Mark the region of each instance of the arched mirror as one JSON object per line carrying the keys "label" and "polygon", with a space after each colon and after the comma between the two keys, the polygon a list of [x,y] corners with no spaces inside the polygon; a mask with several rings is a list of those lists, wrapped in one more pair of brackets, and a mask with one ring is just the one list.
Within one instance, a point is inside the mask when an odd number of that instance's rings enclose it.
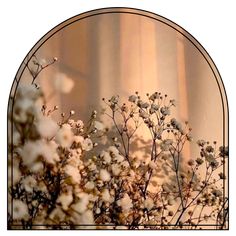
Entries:
{"label": "arched mirror", "polygon": [[228,111],[226,95],[220,75],[211,58],[197,40],[182,28],[166,18],[141,10],[125,8],[107,8],[84,13],[67,20],[54,28],[41,38],[27,55],[17,73],[10,93],[8,111],[8,229],[228,229]]}

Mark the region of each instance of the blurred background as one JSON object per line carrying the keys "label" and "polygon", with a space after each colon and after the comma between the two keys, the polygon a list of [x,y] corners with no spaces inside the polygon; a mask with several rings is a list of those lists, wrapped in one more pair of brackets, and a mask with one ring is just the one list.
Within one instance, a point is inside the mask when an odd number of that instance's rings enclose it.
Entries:
{"label": "blurred background", "polygon": [[[144,97],[147,92],[152,93],[156,91],[168,94],[169,98],[177,100],[177,107],[171,111],[174,117],[183,122],[187,120],[193,129],[192,134],[195,142],[199,139],[204,139],[212,142],[216,141],[221,145],[223,141],[223,121],[224,123],[222,100],[217,80],[208,62],[190,40],[184,36],[185,32],[180,32],[164,23],[142,15],[126,13],[110,13],[94,15],[66,25],[47,40],[36,53],[38,57],[48,59],[57,57],[58,61],[41,74],[39,81],[46,94],[50,94],[50,104],[59,105],[62,111],[67,113],[71,110],[75,110],[77,118],[87,121],[93,109],[98,110],[102,103],[102,98],[109,98],[114,95],[119,95],[124,101],[130,95],[137,91]],[[55,93],[53,86],[54,77],[58,73],[63,73],[74,81],[74,87],[69,94]],[[199,150],[196,146],[191,144],[185,148],[185,155],[189,157],[196,154]],[[144,138],[147,131],[143,131]]]}

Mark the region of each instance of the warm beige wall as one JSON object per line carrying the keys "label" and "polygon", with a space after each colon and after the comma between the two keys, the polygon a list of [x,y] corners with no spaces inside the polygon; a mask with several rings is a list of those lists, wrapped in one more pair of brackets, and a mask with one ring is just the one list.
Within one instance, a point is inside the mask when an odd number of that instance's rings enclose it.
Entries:
{"label": "warm beige wall", "polygon": [[[216,140],[222,143],[222,105],[216,80],[209,66],[196,47],[178,32],[162,23],[142,16],[127,14],[109,14],[90,17],[75,23],[62,30],[49,40],[42,46],[40,54],[46,57],[57,56],[59,59],[56,68],[52,70],[50,79],[45,77],[41,79],[47,85],[48,91],[53,77],[53,70],[58,69],[72,77],[76,84],[72,94],[57,98],[63,110],[68,111],[73,108],[82,119],[87,119],[89,110],[96,109],[102,97],[109,97],[115,94],[125,97],[137,90],[143,94],[147,92],[160,91],[169,95],[177,100],[177,107],[174,113],[181,120],[188,119],[193,129],[193,134],[196,139],[205,138],[211,141]],[[187,150],[186,155],[190,155]]]}

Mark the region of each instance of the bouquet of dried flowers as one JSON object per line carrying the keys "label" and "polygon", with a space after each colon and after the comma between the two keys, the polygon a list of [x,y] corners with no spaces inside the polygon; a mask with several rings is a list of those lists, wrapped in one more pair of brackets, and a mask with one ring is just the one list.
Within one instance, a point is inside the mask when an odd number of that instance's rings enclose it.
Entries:
{"label": "bouquet of dried flowers", "polygon": [[[48,108],[43,90],[36,84],[38,75],[47,67],[57,61],[56,57],[50,63],[41,62],[34,56],[34,70],[27,62],[26,66],[32,77],[32,84],[20,85],[17,89],[11,112],[13,135],[9,144],[8,176],[9,180],[8,196],[9,200],[8,223],[9,228],[30,229],[83,229],[87,228],[110,229],[200,229],[207,225],[212,225],[218,229],[227,228],[228,216],[228,200],[224,193],[224,182],[226,178],[223,167],[228,156],[228,148],[202,140],[196,141],[199,148],[199,156],[190,159],[184,157],[183,150],[186,143],[192,141],[191,130],[187,121],[183,124],[171,115],[172,108],[176,106],[176,101],[158,92],[147,94],[145,98],[141,97],[138,92],[128,97],[126,102],[122,103],[119,96],[113,96],[109,99],[103,99],[105,106],[102,114],[109,119],[111,124],[109,128],[101,120],[96,111],[91,111],[91,116],[88,122],[74,119],[76,113],[72,110],[69,114],[61,113],[58,121],[51,116],[60,109],[56,105],[52,108]],[[60,92],[69,93],[73,87],[74,82],[61,74],[55,83],[56,87]],[[149,135],[149,140],[145,143],[138,131],[145,129]],[[134,150],[140,140],[145,144],[138,152]],[[106,141],[105,145],[101,141],[104,136]]]}

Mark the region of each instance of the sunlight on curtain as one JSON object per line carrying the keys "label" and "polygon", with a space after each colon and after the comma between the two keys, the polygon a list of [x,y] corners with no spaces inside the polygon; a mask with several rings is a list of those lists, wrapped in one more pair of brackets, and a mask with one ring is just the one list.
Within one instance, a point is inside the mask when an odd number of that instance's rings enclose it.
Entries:
{"label": "sunlight on curtain", "polygon": [[[212,137],[222,143],[222,132],[219,128],[222,123],[222,109],[220,97],[216,81],[209,66],[200,53],[182,34],[162,23],[143,16],[128,14],[115,13],[95,16],[76,22],[65,28],[51,38],[42,47],[40,55],[47,57],[57,56],[59,60],[54,69],[50,68],[45,77],[52,76],[51,80],[47,80],[42,77],[41,81],[46,84],[48,89],[47,93],[50,94],[50,87],[53,82],[53,72],[58,69],[72,78],[75,82],[75,87],[70,95],[61,95],[60,99],[56,94],[51,100],[53,104],[57,101],[63,111],[68,112],[71,108],[75,110],[79,118],[87,120],[92,109],[97,109],[103,97],[107,98],[119,94],[123,100],[138,90],[143,97],[148,92],[160,91],[177,101],[177,105],[172,114],[182,121],[188,120],[193,130],[194,141],[203,137],[212,141]],[[196,154],[196,149],[190,145],[185,147],[186,158]],[[147,131],[142,131],[143,137],[148,136]],[[67,105],[70,104],[70,109]]]}

